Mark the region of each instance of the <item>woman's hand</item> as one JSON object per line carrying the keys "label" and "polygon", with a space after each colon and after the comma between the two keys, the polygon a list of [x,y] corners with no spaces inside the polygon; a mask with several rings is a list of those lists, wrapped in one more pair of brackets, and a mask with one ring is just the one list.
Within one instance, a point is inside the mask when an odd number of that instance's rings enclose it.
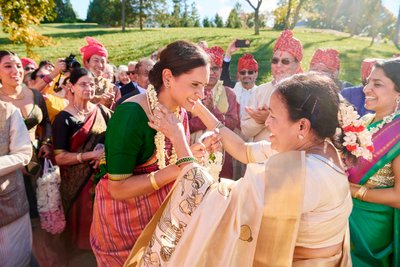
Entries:
{"label": "woman's hand", "polygon": [[50,146],[47,144],[45,144],[41,146],[38,152],[38,157],[49,158],[51,154],[51,150],[52,150]]}
{"label": "woman's hand", "polygon": [[92,160],[89,162],[92,166],[93,169],[97,169],[99,166],[101,160],[104,156],[105,153],[104,148],[104,147],[100,148],[99,148],[87,153],[90,153],[90,158],[88,159]]}
{"label": "woman's hand", "polygon": [[157,104],[159,105],[154,109],[153,114],[149,116],[149,126],[157,131],[161,132],[163,134],[174,143],[174,140],[184,137],[184,129],[183,125],[179,119],[170,111],[161,104]]}
{"label": "woman's hand", "polygon": [[219,133],[219,129],[217,129],[213,131],[215,132],[210,132],[204,136],[201,137],[200,140],[201,143],[204,144],[205,148],[206,149],[208,153],[218,152],[222,151],[223,148],[220,135]]}

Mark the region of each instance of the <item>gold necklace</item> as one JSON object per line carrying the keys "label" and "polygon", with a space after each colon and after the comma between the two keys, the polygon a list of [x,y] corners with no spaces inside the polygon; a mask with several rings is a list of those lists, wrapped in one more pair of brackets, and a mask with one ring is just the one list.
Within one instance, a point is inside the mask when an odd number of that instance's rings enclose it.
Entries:
{"label": "gold necklace", "polygon": [[13,95],[10,95],[6,93],[1,89],[0,90],[0,94],[1,94],[13,100],[21,100],[25,98],[25,95],[22,89],[21,88],[21,92]]}

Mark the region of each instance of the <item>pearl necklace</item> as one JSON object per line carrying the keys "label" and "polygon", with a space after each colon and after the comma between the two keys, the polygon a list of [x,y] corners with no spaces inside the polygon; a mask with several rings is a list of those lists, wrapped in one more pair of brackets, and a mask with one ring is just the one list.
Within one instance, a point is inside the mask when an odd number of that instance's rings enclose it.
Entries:
{"label": "pearl necklace", "polygon": [[399,114],[400,114],[400,111],[396,111],[391,114],[383,118],[381,123],[377,124],[375,127],[371,127],[370,126],[369,131],[373,136],[376,133],[388,123],[392,122],[395,117]]}
{"label": "pearl necklace", "polygon": [[21,92],[18,93],[13,95],[10,95],[6,93],[1,89],[0,90],[0,94],[1,94],[13,100],[21,100],[25,98],[25,95],[22,89],[21,88]]}
{"label": "pearl necklace", "polygon": [[73,106],[77,112],[78,116],[79,115],[87,117],[85,116],[88,115],[91,111],[91,110],[84,112],[86,111],[80,110],[73,102]]}
{"label": "pearl necklace", "polygon": [[[154,142],[156,146],[156,152],[157,162],[159,169],[162,169],[166,167],[166,157],[168,157],[165,152],[165,135],[160,132],[157,132],[154,138]],[[151,115],[153,115],[153,111],[157,106],[158,102],[157,93],[152,85],[149,85],[146,92],[147,102],[148,105],[150,110]],[[171,156],[167,159],[169,160],[169,164],[175,164],[177,160],[177,155],[174,147],[172,147]],[[179,108],[176,108],[178,109],[173,113],[179,118]]]}

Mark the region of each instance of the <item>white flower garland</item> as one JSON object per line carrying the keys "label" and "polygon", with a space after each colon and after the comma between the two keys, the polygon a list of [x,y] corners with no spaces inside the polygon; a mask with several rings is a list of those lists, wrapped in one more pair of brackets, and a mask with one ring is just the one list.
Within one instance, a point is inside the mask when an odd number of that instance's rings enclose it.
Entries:
{"label": "white flower garland", "polygon": [[399,114],[400,114],[400,111],[396,111],[389,115],[384,117],[382,120],[383,121],[375,126],[377,127],[372,127],[369,129],[369,133],[370,132],[372,136],[373,135],[379,131],[382,127],[388,123],[392,122],[395,117]]}
{"label": "white flower garland", "polygon": [[223,82],[224,81],[218,81],[216,85],[212,90],[213,104],[214,107],[216,107],[220,98],[221,95],[224,89]]}
{"label": "white flower garland", "polygon": [[[165,142],[165,135],[158,131],[155,136],[154,140],[156,147],[156,151],[157,163],[160,170],[166,167],[166,163]],[[153,114],[153,111],[156,107],[159,102],[158,101],[157,93],[152,85],[148,85],[150,86],[147,89],[147,93],[146,93],[151,113]],[[172,147],[171,156],[167,159],[169,159],[169,164],[175,164],[177,160],[177,155],[174,147]],[[178,109],[174,112],[175,116],[179,118],[179,108],[176,108]]]}
{"label": "white flower garland", "polygon": [[350,153],[357,157],[362,157],[368,160],[372,159],[372,153],[374,149],[372,141],[372,134],[366,128],[363,122],[359,117],[358,113],[354,109],[352,106],[341,103],[339,109],[340,113],[339,118],[341,122],[341,129],[337,129],[338,133],[344,132],[344,140],[343,144]]}

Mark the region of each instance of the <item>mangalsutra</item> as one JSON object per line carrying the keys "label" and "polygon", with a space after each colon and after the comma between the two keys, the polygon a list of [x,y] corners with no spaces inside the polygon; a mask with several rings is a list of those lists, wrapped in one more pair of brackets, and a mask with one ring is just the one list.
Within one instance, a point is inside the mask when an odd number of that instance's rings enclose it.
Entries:
{"label": "mangalsutra", "polygon": [[21,92],[13,95],[6,94],[3,90],[0,89],[0,94],[1,94],[11,99],[16,100],[21,100],[25,98],[25,95],[22,89]]}

